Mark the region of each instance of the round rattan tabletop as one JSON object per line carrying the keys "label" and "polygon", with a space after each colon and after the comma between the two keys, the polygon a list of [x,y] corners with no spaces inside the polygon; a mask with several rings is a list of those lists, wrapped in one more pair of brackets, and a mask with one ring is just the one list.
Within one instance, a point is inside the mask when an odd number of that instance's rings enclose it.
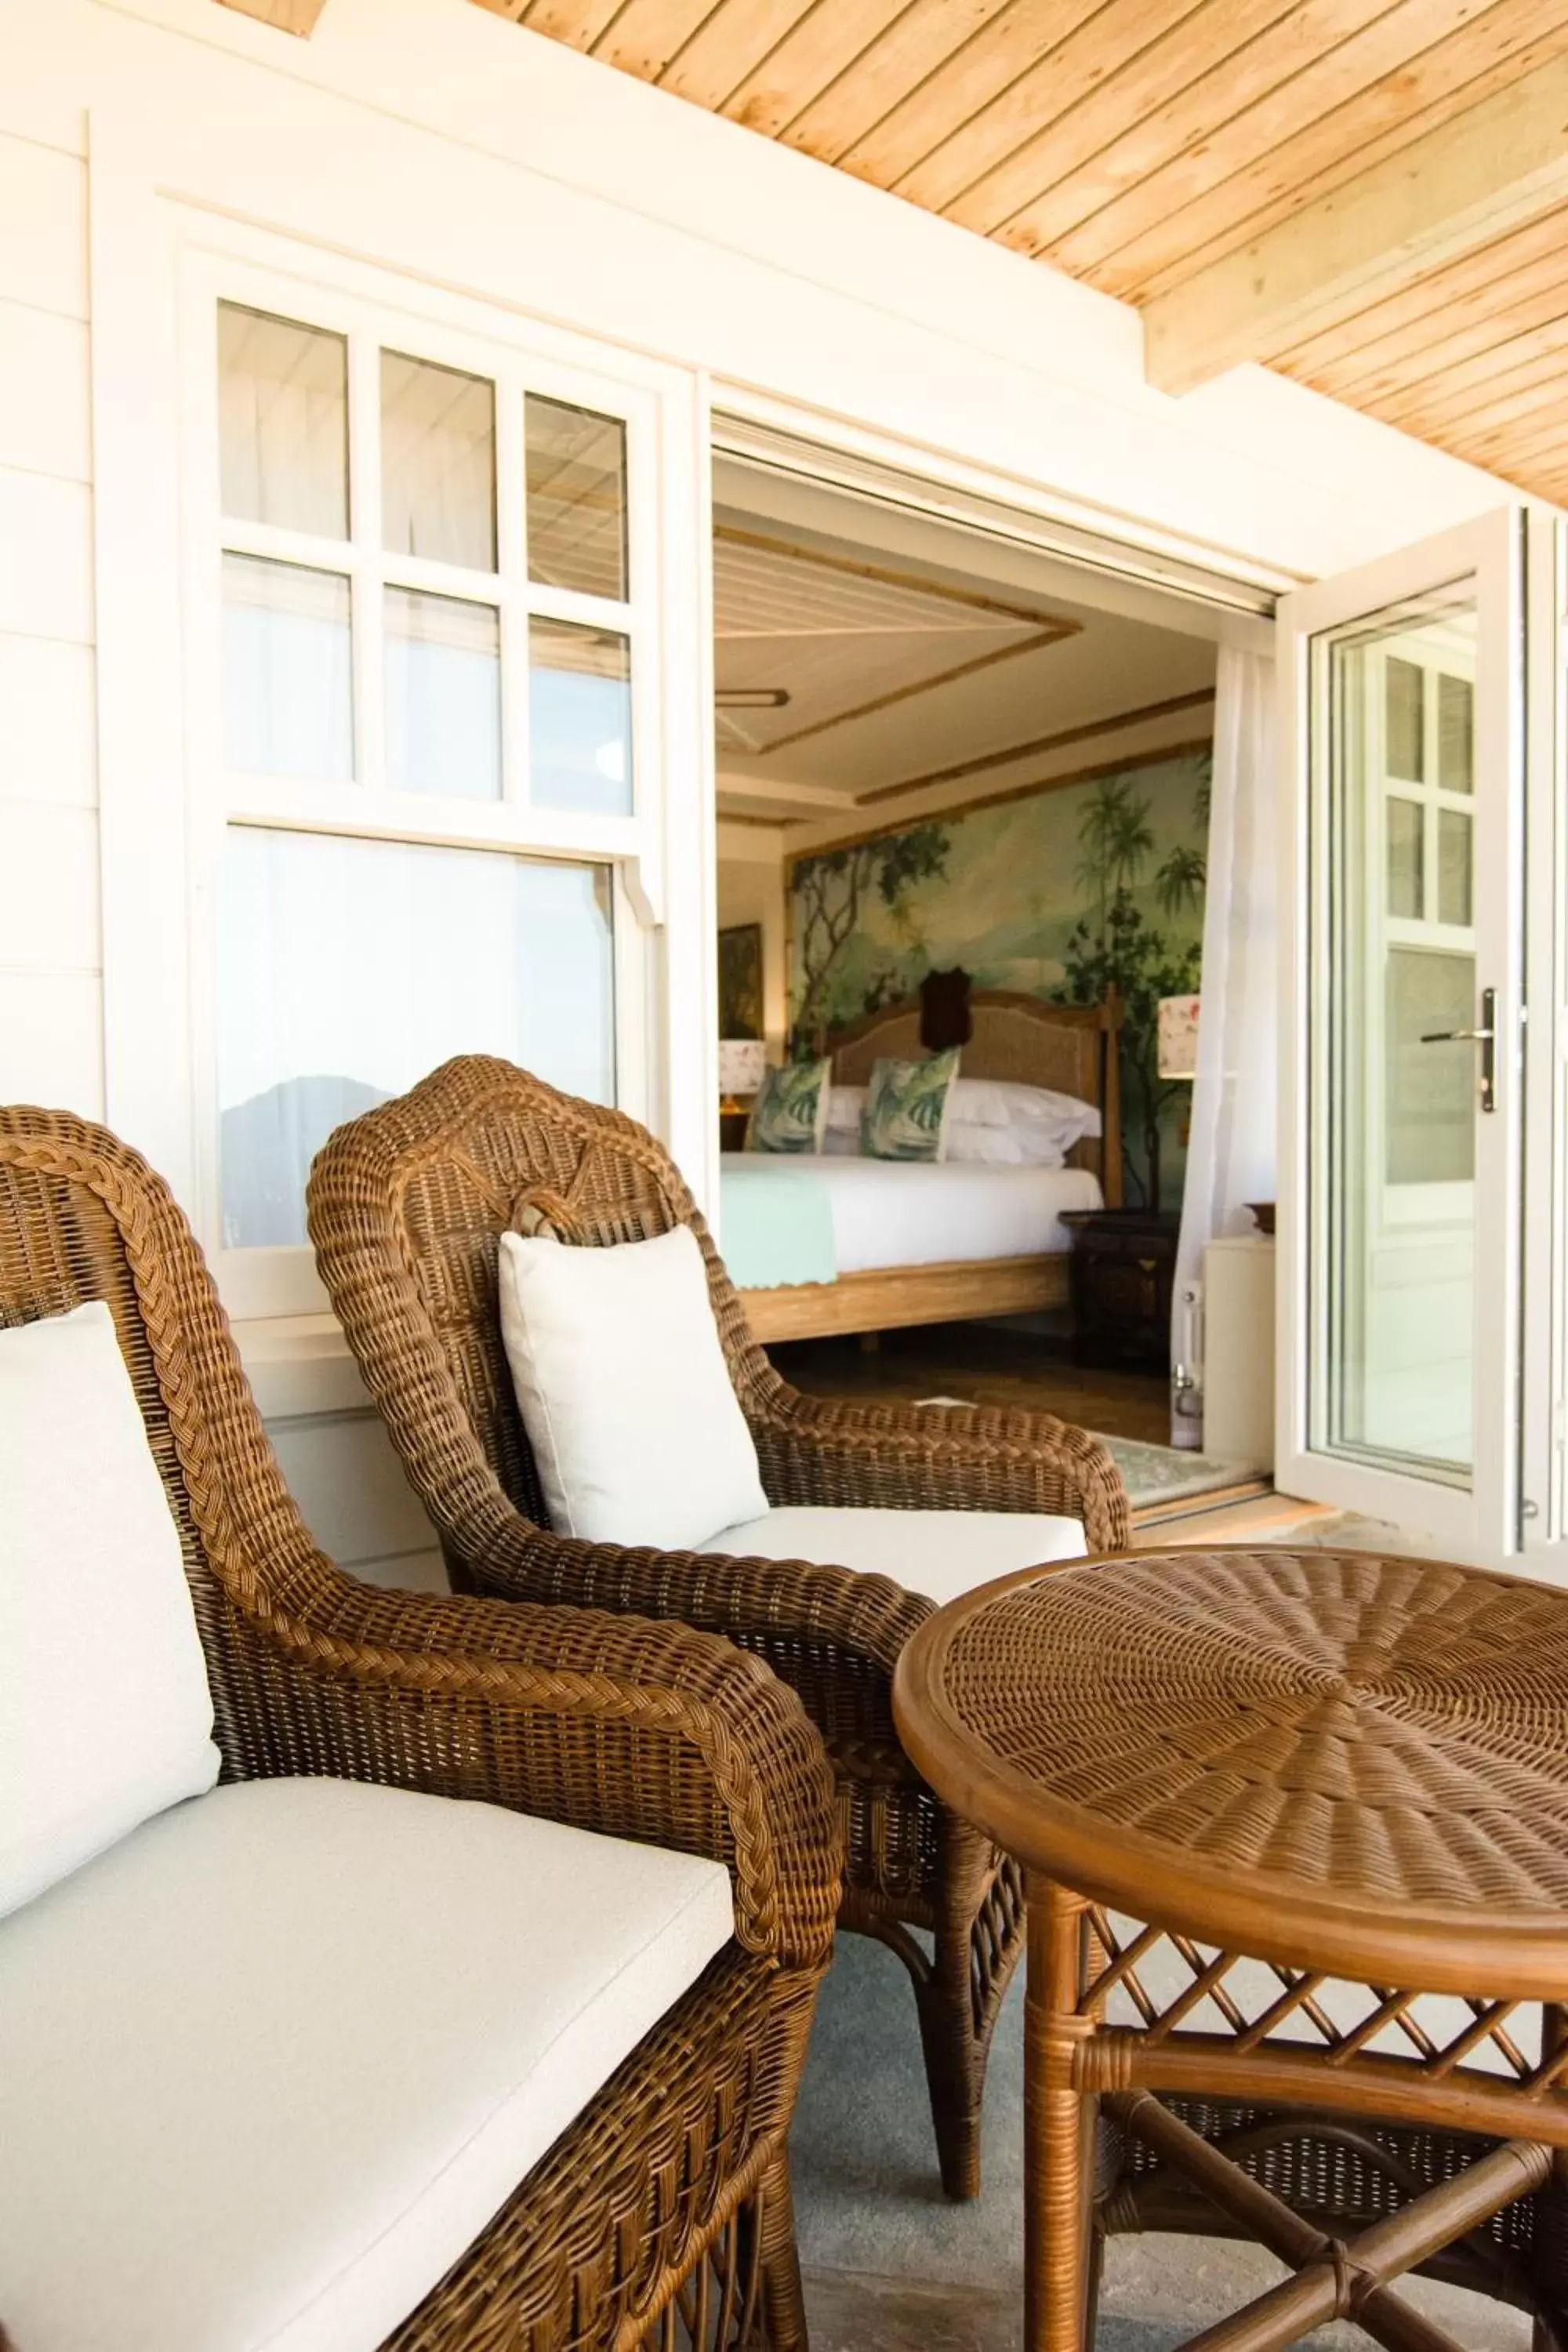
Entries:
{"label": "round rattan tabletop", "polygon": [[1220,1549],[1144,1552],[1063,1570],[1029,1570],[964,1595],[927,1620],[903,1652],[894,1687],[895,1716],[907,1751],[940,1794],[1031,1869],[1079,1893],[1214,1944],[1373,1983],[1523,2000],[1568,1997],[1568,1592],[1458,1565],[1352,1552]]}

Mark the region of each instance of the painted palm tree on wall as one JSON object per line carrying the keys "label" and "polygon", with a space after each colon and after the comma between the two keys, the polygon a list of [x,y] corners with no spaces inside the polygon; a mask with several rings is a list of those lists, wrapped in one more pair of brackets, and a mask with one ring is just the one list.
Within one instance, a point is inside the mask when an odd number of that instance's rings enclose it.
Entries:
{"label": "painted palm tree on wall", "polygon": [[[922,944],[918,922],[906,902],[910,886],[942,877],[950,845],[947,826],[930,821],[902,832],[802,857],[795,864],[793,879],[797,925],[795,946],[797,986],[792,1031],[797,1052],[816,1051],[826,1016],[828,991],[844,952],[863,923],[868,905],[875,898],[908,947]],[[890,971],[887,977],[887,1002],[904,994],[903,982]],[[868,992],[862,1010],[879,1010],[878,992]]]}
{"label": "painted palm tree on wall", "polygon": [[[1098,1003],[1114,988],[1121,1001],[1121,1071],[1129,1146],[1136,1135],[1142,1144],[1142,1157],[1128,1149],[1125,1162],[1131,1196],[1157,1210],[1161,1207],[1162,1124],[1185,1089],[1182,1082],[1161,1081],[1158,1069],[1157,1010],[1161,996],[1192,993],[1200,985],[1201,945],[1179,944],[1148,920],[1134,898],[1154,849],[1150,801],[1129,776],[1104,778],[1084,809],[1079,831],[1079,883],[1094,908],[1073,928],[1065,960],[1067,978],[1056,995],[1063,1003]],[[1178,844],[1170,849],[1151,877],[1156,907],[1169,919],[1201,908],[1206,877],[1205,853],[1195,845]],[[1194,793],[1194,824],[1206,829],[1209,788],[1206,769]]]}

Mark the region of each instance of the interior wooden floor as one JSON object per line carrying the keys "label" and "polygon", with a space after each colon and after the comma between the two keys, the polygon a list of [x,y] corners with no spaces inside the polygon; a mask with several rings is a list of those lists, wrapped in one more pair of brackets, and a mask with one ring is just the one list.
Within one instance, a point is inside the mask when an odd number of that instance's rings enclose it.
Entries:
{"label": "interior wooden floor", "polygon": [[888,1332],[870,1349],[853,1338],[805,1340],[779,1344],[768,1351],[783,1376],[805,1392],[836,1398],[902,1402],[939,1395],[966,1402],[1043,1411],[1097,1432],[1159,1444],[1169,1444],[1169,1384],[1158,1374],[1082,1370],[1072,1364],[1067,1341],[982,1323],[954,1323]]}

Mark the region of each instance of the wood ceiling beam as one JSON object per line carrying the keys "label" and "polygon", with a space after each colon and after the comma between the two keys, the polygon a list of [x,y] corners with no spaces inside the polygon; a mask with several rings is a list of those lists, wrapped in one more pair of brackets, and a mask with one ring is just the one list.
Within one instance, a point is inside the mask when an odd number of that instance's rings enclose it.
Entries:
{"label": "wood ceiling beam", "polygon": [[1152,301],[1143,311],[1146,373],[1158,388],[1179,394],[1248,359],[1267,362],[1344,316],[1396,295],[1414,279],[1506,233],[1568,197],[1568,58],[1559,58],[1438,127]]}
{"label": "wood ceiling beam", "polygon": [[276,28],[304,38],[309,38],[326,4],[326,0],[219,0],[219,4]]}

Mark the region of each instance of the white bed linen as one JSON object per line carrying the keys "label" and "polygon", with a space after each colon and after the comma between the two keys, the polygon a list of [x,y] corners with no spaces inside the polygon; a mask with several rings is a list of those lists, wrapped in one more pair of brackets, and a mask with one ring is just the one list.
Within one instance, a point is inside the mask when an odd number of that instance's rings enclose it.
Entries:
{"label": "white bed linen", "polygon": [[1100,1208],[1104,1202],[1098,1179],[1088,1170],[1003,1166],[969,1162],[907,1163],[825,1155],[789,1155],[790,1169],[812,1172],[828,1191],[838,1274],[889,1267],[1063,1253],[1070,1246],[1070,1234],[1059,1222],[1062,1211]]}

